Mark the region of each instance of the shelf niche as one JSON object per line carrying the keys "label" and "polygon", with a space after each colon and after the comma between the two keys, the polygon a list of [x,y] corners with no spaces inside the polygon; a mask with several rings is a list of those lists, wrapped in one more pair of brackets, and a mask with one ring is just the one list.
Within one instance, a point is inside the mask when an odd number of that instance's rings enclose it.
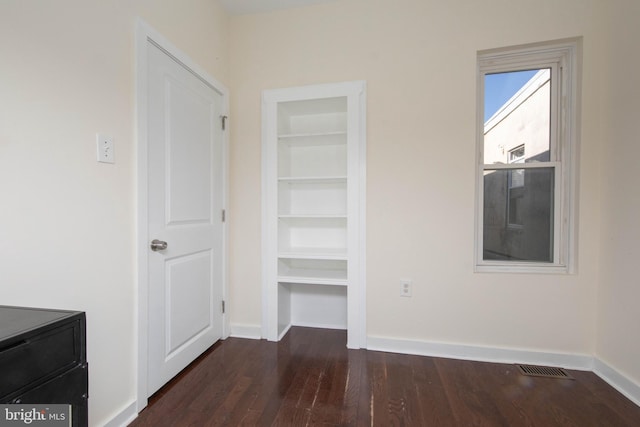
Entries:
{"label": "shelf niche", "polygon": [[272,341],[278,341],[293,325],[347,329],[347,347],[352,348],[365,347],[365,316],[364,312],[365,270],[364,196],[365,192],[365,82],[342,83],[263,91],[263,336]]}
{"label": "shelf niche", "polygon": [[279,179],[278,188],[278,210],[280,216],[305,215],[341,215],[346,216],[347,212],[347,181],[346,176],[340,178],[293,179]]}

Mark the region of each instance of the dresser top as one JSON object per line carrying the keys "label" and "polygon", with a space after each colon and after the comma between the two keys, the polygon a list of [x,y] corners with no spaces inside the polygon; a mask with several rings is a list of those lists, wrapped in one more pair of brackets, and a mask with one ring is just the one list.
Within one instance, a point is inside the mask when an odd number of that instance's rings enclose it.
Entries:
{"label": "dresser top", "polygon": [[57,321],[76,315],[79,312],[60,310],[5,306],[0,306],[0,341],[48,324]]}

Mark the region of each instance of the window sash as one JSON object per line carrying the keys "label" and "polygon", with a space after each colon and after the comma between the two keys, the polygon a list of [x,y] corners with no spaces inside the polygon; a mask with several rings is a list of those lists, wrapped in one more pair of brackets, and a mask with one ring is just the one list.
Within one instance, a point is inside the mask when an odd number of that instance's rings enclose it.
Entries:
{"label": "window sash", "polygon": [[487,260],[483,259],[484,245],[484,203],[480,206],[479,218],[478,241],[476,246],[477,250],[476,256],[477,258],[476,269],[479,271],[513,271],[514,268],[519,268],[523,271],[522,267],[533,272],[537,271],[531,267],[537,267],[544,266],[545,269],[553,271],[563,271],[565,267],[564,251],[562,250],[562,238],[564,230],[562,218],[564,214],[564,208],[562,205],[563,194],[562,171],[562,163],[558,162],[543,162],[545,163],[524,164],[492,165],[482,169],[479,179],[479,184],[480,199],[483,203],[484,201],[484,171],[501,170],[532,169],[543,168],[554,170],[554,189],[553,202],[554,206],[553,215],[553,262],[551,263],[536,261],[506,261]]}
{"label": "window sash", "polygon": [[[563,116],[562,99],[561,95],[563,86],[562,75],[563,60],[557,59],[557,61],[549,63],[542,63],[531,60],[519,62],[518,68],[510,68],[501,64],[500,66],[493,65],[487,68],[481,65],[479,69],[479,95],[478,106],[480,117],[484,117],[484,102],[485,94],[484,85],[486,74],[504,73],[547,68],[550,70],[550,101],[549,146],[549,160],[552,161],[562,160],[562,150],[559,149],[561,137],[559,123],[562,123]],[[480,152],[480,157],[484,163],[484,143],[481,143],[479,148]],[[483,142],[484,139],[484,133],[480,131],[480,137]]]}

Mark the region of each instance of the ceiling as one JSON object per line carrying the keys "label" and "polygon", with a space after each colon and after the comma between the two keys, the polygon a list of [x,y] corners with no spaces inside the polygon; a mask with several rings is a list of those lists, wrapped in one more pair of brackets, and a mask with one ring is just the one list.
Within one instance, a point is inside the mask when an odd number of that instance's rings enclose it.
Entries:
{"label": "ceiling", "polygon": [[218,0],[221,5],[232,15],[236,15],[258,13],[303,6],[319,3],[327,2],[336,0]]}

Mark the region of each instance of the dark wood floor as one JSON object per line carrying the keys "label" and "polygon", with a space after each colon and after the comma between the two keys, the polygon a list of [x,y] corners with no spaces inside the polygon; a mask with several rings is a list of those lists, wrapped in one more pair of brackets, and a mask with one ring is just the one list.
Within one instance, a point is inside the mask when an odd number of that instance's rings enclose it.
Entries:
{"label": "dark wood floor", "polygon": [[280,343],[231,338],[217,344],[151,398],[148,406],[130,426],[302,426],[309,425],[332,426],[564,426],[640,426],[640,408],[627,399],[591,372],[568,371],[576,380],[523,377],[514,365],[486,363],[358,350],[346,350],[346,332],[340,331],[294,327]]}

